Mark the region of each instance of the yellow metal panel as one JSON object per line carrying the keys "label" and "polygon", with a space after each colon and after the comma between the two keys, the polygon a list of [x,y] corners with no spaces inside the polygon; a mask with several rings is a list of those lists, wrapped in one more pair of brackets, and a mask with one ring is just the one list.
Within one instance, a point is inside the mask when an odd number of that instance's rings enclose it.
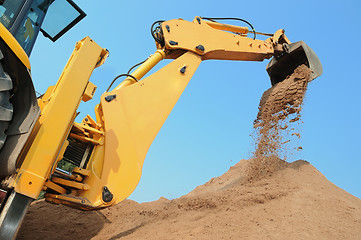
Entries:
{"label": "yellow metal panel", "polygon": [[94,84],[90,82],[88,82],[88,84],[83,95],[83,99],[81,99],[85,102],[86,102],[92,99],[97,88],[98,87]]}
{"label": "yellow metal panel", "polygon": [[103,143],[102,138],[100,141],[92,139],[93,138],[90,138],[78,135],[71,133],[70,132],[70,137],[74,138],[83,142],[88,142],[99,145],[102,145]]}
{"label": "yellow metal panel", "polygon": [[[154,54],[149,57],[146,61],[133,72],[130,74],[134,77],[138,80],[139,80],[147,73],[157,64],[162,60],[165,58],[166,54],[164,51],[165,50],[157,50]],[[133,78],[129,77],[127,77],[124,81],[115,88],[116,89],[130,85],[136,82]]]}
{"label": "yellow metal panel", "polygon": [[[87,37],[78,43],[63,72],[52,92],[49,102],[45,106],[39,119],[40,125],[33,142],[19,170],[15,184],[15,191],[33,198],[37,198],[45,182],[48,178],[52,167],[54,167],[55,161],[63,143],[65,140],[71,128],[76,111],[81,100],[91,74],[97,64],[102,53],[103,49]],[[29,182],[33,183],[29,186]]]}
{"label": "yellow metal panel", "polygon": [[76,167],[73,169],[73,173],[77,173],[84,176],[88,176],[90,175],[90,171],[84,169],[78,168],[80,167]]}
{"label": "yellow metal panel", "polygon": [[38,99],[38,104],[41,110],[42,112],[45,106],[50,100],[51,93],[52,93],[55,86],[51,86],[49,87],[48,87],[47,91],[39,98]]}
{"label": "yellow metal panel", "polygon": [[14,53],[20,60],[28,69],[31,69],[30,62],[28,57],[24,50],[18,42],[10,32],[0,23],[0,36]]}
{"label": "yellow metal panel", "polygon": [[78,209],[87,210],[93,210],[95,209],[93,205],[86,199],[73,197],[68,195],[64,195],[48,194],[49,193],[45,194],[45,199],[48,203],[49,202],[56,204],[62,204],[70,206]]}
{"label": "yellow metal panel", "polygon": [[[101,100],[105,123],[105,152],[103,170],[101,178],[109,189],[114,195],[116,202],[120,202],[131,194],[140,180],[144,159],[149,148],[156,135],[161,127],[188,83],[201,61],[201,57],[193,53],[189,52],[179,58],[152,75],[139,82],[124,87],[102,95]],[[106,95],[116,95],[115,99],[109,102],[105,101]],[[185,68],[184,74],[180,71]]]}
{"label": "yellow metal panel", "polygon": [[90,157],[89,163],[87,167],[87,169],[92,171],[93,174],[99,178],[101,177],[102,172],[103,168],[104,154],[104,145],[98,145],[94,147],[91,158]]}
{"label": "yellow metal panel", "polygon": [[[250,38],[223,31],[218,30],[210,26],[203,20],[200,24],[195,20],[191,22],[179,19],[177,20],[173,20],[167,21],[162,24],[162,29],[164,34],[165,46],[166,49],[173,50],[180,49],[194,52],[202,56],[202,60],[211,59],[239,60],[252,61],[263,61],[264,59],[272,57],[273,53],[274,53],[272,44],[261,40],[254,40]],[[169,32],[166,28],[167,24],[169,28]],[[196,48],[201,45],[203,47]]]}
{"label": "yellow metal panel", "polygon": [[66,192],[66,189],[50,181],[46,181],[45,186],[61,194],[66,194],[67,190]]}
{"label": "yellow metal panel", "polygon": [[235,26],[233,25],[218,23],[219,22],[203,21],[213,28],[220,30],[230,31],[231,32],[235,32],[245,34],[249,33],[248,32],[248,28],[246,27]]}
{"label": "yellow metal panel", "polygon": [[[82,123],[85,124],[86,124],[94,128],[99,129],[101,128],[101,124],[97,123],[90,115],[88,115],[83,119]],[[104,134],[103,132],[100,134]]]}
{"label": "yellow metal panel", "polygon": [[[112,205],[114,202],[114,200],[108,203],[105,203],[102,199],[102,195],[103,187],[108,185],[102,181],[96,174],[97,169],[92,168],[92,174],[84,180],[84,183],[92,187],[88,190],[82,190],[78,191],[78,196],[82,198],[87,199],[91,204],[93,208],[99,208]],[[101,163],[100,170],[102,169],[102,168],[104,156],[103,154],[97,163]],[[94,167],[93,163],[91,167]]]}
{"label": "yellow metal panel", "polygon": [[20,172],[15,180],[14,185],[15,183],[15,191],[22,194],[33,198],[36,199],[39,195],[43,188],[45,182],[44,179],[35,173],[28,171],[23,171],[21,172]]}
{"label": "yellow metal panel", "polygon": [[84,190],[88,190],[90,187],[89,185],[81,183],[74,181],[68,180],[61,178],[56,177],[52,177],[52,179],[51,181],[58,184],[66,186],[73,188]]}
{"label": "yellow metal panel", "polygon": [[95,134],[104,135],[104,132],[99,130],[95,128],[89,127],[89,126],[84,124],[74,123],[73,128],[75,127],[76,128],[81,131],[85,131],[86,130],[88,132]]}

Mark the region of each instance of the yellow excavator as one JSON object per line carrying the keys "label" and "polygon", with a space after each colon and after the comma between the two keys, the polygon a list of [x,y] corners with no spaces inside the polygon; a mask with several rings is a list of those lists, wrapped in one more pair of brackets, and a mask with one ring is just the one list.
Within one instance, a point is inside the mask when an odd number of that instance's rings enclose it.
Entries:
{"label": "yellow excavator", "polygon": [[[143,163],[148,150],[155,137],[201,62],[208,59],[254,61],[261,61],[272,58],[266,68],[273,86],[283,80],[301,64],[306,64],[312,71],[312,79],[322,74],[322,66],[315,53],[303,42],[290,43],[282,29],[272,34],[256,32],[250,23],[242,19],[235,18],[231,19],[195,17],[193,21],[178,19],[167,21],[156,21],[151,28],[151,34],[155,41],[157,51],[137,67],[134,71],[119,75],[113,80],[95,108],[95,120],[89,114],[79,123],[75,122],[79,102],[91,100],[97,87],[89,81],[92,71],[104,63],[109,51],[101,47],[88,37],[78,42],[56,85],[52,86],[41,96],[37,97],[32,83],[29,56],[39,32],[55,41],[70,29],[86,15],[72,0],[0,0],[0,59],[0,187],[3,198],[0,208],[0,240],[14,239],[31,202],[43,192],[46,201],[84,210],[93,210],[109,207],[122,201],[134,191],[141,177]],[[147,77],[142,78],[163,59],[175,59],[169,64]],[[239,20],[249,27],[219,23],[223,20]],[[72,167],[66,171],[60,167],[60,163],[66,163]],[[126,77],[118,86],[112,86],[122,76]],[[255,39],[259,35],[267,35],[267,40]]]}

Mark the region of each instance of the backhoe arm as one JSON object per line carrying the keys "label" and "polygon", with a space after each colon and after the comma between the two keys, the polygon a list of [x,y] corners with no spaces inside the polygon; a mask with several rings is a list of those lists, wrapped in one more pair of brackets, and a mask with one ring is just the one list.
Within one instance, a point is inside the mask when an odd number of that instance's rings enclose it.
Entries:
{"label": "backhoe arm", "polygon": [[[264,41],[245,37],[248,31],[246,27],[240,28],[236,28],[236,26],[214,23],[197,17],[191,22],[180,20],[172,20],[162,23],[160,32],[158,33],[161,40],[158,45],[158,48],[164,48],[170,52],[182,52],[187,51],[195,53],[200,56],[204,60],[210,59],[229,60],[258,61],[262,61],[271,57],[274,55],[274,46],[278,44],[279,38],[274,41],[272,37]],[[168,58],[174,58],[177,54],[169,54]],[[285,43],[289,43],[283,37],[282,39]],[[236,31],[236,33],[226,31],[224,30]],[[278,36],[280,38],[284,36],[283,34]]]}
{"label": "backhoe arm", "polygon": [[[90,158],[81,167],[75,168],[70,176],[62,175],[67,181],[56,178],[46,186],[56,191],[57,185],[70,190],[72,194],[64,194],[59,188],[58,193],[46,193],[46,200],[51,202],[60,203],[83,209],[95,209],[113,205],[125,199],[133,192],[141,177],[143,164],[148,150],[155,137],[184,90],[202,60],[212,59],[252,61],[261,61],[274,57],[278,60],[270,67],[280,69],[278,65],[279,60],[291,56],[288,46],[293,46],[285,36],[283,29],[277,32],[264,41],[245,37],[249,31],[247,28],[216,23],[196,17],[193,22],[182,20],[173,20],[162,22],[159,28],[153,32],[156,41],[157,51],[121,83],[112,90],[103,94],[100,103],[96,108],[96,121],[87,116],[81,124],[74,124],[68,140],[91,146]],[[158,62],[166,58],[175,60],[170,63],[150,76],[143,78]],[[295,64],[309,64],[307,57]],[[76,188],[74,183],[81,182],[83,188]],[[277,83],[278,79],[272,82]]]}

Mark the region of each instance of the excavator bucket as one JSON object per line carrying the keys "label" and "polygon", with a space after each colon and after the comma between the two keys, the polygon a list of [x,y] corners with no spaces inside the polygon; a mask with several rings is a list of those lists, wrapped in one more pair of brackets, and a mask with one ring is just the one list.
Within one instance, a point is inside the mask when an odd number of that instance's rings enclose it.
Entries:
{"label": "excavator bucket", "polygon": [[283,81],[288,75],[292,74],[295,69],[299,66],[303,64],[309,67],[312,72],[311,77],[311,81],[321,75],[323,71],[321,63],[319,59],[313,50],[302,41],[289,44],[284,44],[284,49],[285,51],[282,55],[273,57],[268,64],[266,69],[269,75],[271,80],[272,86],[279,82]]}

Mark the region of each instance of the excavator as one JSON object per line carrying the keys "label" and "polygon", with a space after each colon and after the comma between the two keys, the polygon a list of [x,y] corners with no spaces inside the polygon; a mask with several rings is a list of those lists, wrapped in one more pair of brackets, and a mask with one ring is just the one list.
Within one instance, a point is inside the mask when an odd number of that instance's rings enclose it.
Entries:
{"label": "excavator", "polygon": [[[71,0],[0,0],[0,7],[0,155],[0,196],[2,200],[0,208],[0,240],[15,239],[30,203],[42,194],[47,202],[64,205],[83,210],[95,210],[112,206],[124,200],[134,191],[141,177],[143,163],[149,147],[201,62],[207,59],[249,61],[261,61],[271,59],[266,68],[273,86],[283,80],[300,65],[305,64],[312,70],[312,80],[322,74],[322,66],[314,51],[302,41],[291,43],[285,35],[285,31],[281,29],[272,34],[257,32],[249,22],[238,18],[227,19],[217,18],[195,17],[193,21],[178,19],[155,22],[151,28],[151,35],[155,40],[156,51],[142,63],[138,64],[127,73],[115,77],[95,107],[93,117],[89,114],[79,122],[75,122],[80,102],[92,99],[97,88],[89,79],[94,69],[101,66],[110,53],[88,37],[76,43],[75,48],[56,84],[49,87],[44,94],[37,96],[32,82],[29,56],[40,31],[46,37],[55,42],[87,15]],[[172,59],[170,63],[146,77],[147,73],[163,59]],[[225,24],[223,20],[236,20],[247,26]],[[60,167],[60,162],[70,164],[71,170],[65,170]],[[123,81],[113,88],[114,83],[121,77],[126,77]],[[266,40],[256,39],[260,35],[264,35]]]}

